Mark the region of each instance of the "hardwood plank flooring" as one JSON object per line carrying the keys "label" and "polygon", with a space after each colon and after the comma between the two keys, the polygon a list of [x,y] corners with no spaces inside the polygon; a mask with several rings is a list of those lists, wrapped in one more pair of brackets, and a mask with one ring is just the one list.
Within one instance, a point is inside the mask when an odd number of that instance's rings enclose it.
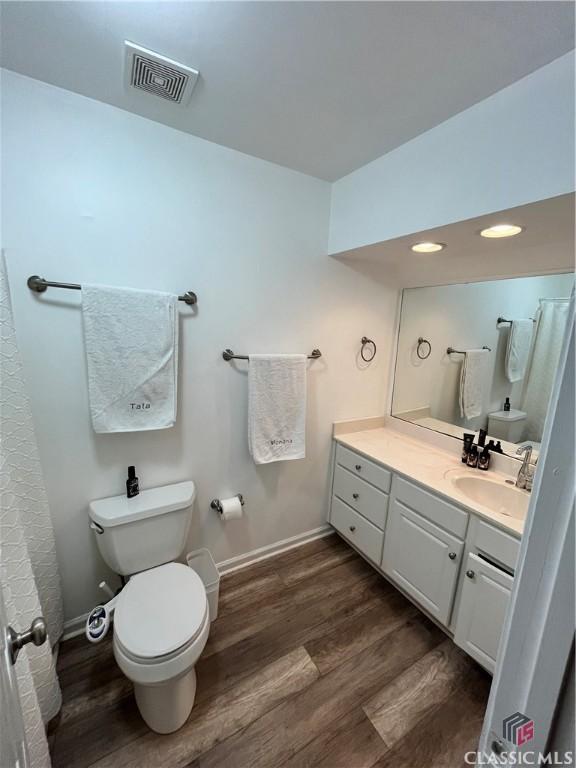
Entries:
{"label": "hardwood plank flooring", "polygon": [[62,643],[57,667],[63,691],[63,708],[50,734],[54,768],[345,768],[453,768],[464,764],[464,752],[476,748],[491,678],[451,643],[444,634],[334,534],[222,577],[219,616],[212,625],[209,640],[197,667],[198,686],[195,705],[189,720],[177,733],[161,736],[150,731],[140,718],[130,684],[115,665],[110,637],[101,645],[91,645],[82,637]]}
{"label": "hardwood plank flooring", "polygon": [[466,655],[447,638],[435,649],[427,654],[401,674],[389,685],[384,688],[363,706],[364,711],[387,746],[392,747],[411,730],[430,712],[447,700],[465,683],[470,666]]}

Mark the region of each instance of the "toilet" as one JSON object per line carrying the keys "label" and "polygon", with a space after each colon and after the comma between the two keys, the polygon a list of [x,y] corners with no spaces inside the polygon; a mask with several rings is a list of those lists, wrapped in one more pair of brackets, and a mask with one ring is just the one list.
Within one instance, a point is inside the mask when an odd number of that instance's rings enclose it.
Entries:
{"label": "toilet", "polygon": [[195,496],[194,482],[186,482],[142,491],[134,498],[120,496],[94,501],[89,505],[90,519],[102,557],[116,573],[130,578],[118,597],[114,614],[113,652],[120,669],[133,682],[136,702],[143,719],[151,729],[159,733],[172,733],[185,723],[193,707],[196,689],[195,665],[205,646],[210,628],[209,607],[204,585],[197,573],[185,565],[173,561],[182,554],[190,524],[190,512]]}
{"label": "toilet", "polygon": [[508,411],[502,410],[488,414],[488,435],[493,438],[506,441],[512,443],[517,443],[521,441],[523,437],[527,413],[513,408]]}

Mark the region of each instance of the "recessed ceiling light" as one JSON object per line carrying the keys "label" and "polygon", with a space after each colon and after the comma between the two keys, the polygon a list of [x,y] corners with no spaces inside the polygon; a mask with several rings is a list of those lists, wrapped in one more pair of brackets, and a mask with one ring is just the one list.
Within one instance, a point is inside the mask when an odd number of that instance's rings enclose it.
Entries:
{"label": "recessed ceiling light", "polygon": [[481,236],[487,238],[501,238],[510,237],[518,234],[523,231],[523,227],[510,224],[499,224],[501,225],[496,225],[483,229],[480,233]]}
{"label": "recessed ceiling light", "polygon": [[445,244],[433,242],[420,242],[422,243],[417,243],[411,246],[411,250],[418,253],[433,253],[441,250],[445,248]]}

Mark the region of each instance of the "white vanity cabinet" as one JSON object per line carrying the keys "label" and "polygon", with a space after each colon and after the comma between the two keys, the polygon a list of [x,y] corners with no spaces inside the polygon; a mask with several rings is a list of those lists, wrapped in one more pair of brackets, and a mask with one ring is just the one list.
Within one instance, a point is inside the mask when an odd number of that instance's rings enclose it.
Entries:
{"label": "white vanity cabinet", "polygon": [[469,550],[462,574],[462,586],[459,603],[456,612],[454,631],[454,641],[490,672],[494,671],[502,628],[513,584],[514,574],[519,548],[519,540],[479,519],[473,519],[469,540]]}
{"label": "white vanity cabinet", "polygon": [[472,552],[467,558],[461,598],[456,620],[454,641],[490,672],[494,671],[499,642],[513,582],[513,576],[496,567]]}
{"label": "white vanity cabinet", "polygon": [[336,451],[334,470],[330,523],[361,552],[376,565],[380,565],[388,509],[391,474],[388,470],[338,444]]}
{"label": "white vanity cabinet", "polygon": [[428,613],[444,625],[448,624],[454,598],[464,543],[428,520],[396,499],[392,499],[385,539],[382,570],[406,592],[425,608]]}
{"label": "white vanity cabinet", "polygon": [[399,476],[395,476],[392,485],[390,511],[386,529],[382,563],[382,570],[441,624],[448,625],[456,591],[468,521],[468,513]]}
{"label": "white vanity cabinet", "polygon": [[337,444],[335,453],[330,518],[333,527],[404,593],[453,636],[456,643],[488,670],[493,672],[502,628],[512,586],[520,540],[438,494],[400,475],[341,444]]}

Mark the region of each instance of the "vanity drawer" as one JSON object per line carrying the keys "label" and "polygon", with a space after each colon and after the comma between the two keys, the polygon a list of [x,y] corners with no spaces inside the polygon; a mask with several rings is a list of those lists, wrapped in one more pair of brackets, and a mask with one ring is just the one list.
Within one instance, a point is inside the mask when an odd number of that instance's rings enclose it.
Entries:
{"label": "vanity drawer", "polygon": [[388,493],[391,485],[391,472],[360,455],[338,444],[336,455],[336,463],[344,467],[357,476],[360,477],[374,485],[381,490]]}
{"label": "vanity drawer", "polygon": [[446,530],[463,539],[466,533],[469,517],[468,513],[425,490],[395,475],[392,495],[408,507]]}
{"label": "vanity drawer", "polygon": [[472,546],[481,553],[498,562],[512,571],[515,570],[520,544],[519,540],[500,530],[478,519],[475,522],[475,530],[472,539]]}
{"label": "vanity drawer", "polygon": [[360,551],[369,559],[379,565],[382,554],[384,536],[383,532],[338,498],[333,495],[331,509],[331,524]]}
{"label": "vanity drawer", "polygon": [[361,479],[355,474],[342,466],[337,465],[334,474],[333,493],[352,507],[379,528],[383,530],[385,526],[388,506],[388,495]]}

